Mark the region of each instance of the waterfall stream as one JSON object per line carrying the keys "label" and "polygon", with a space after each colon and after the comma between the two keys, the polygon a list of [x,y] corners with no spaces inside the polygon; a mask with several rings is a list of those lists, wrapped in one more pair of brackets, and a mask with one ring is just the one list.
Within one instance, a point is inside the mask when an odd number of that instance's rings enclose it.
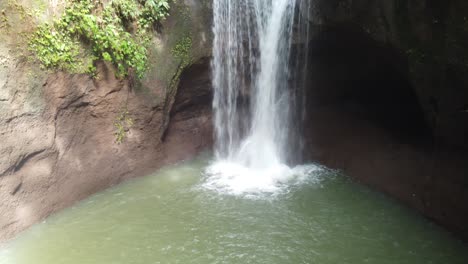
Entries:
{"label": "waterfall stream", "polygon": [[306,61],[298,56],[299,52],[305,53],[302,49],[296,48],[294,57],[292,49],[295,33],[301,37],[308,20],[301,18],[300,14],[309,12],[296,12],[309,9],[308,1],[284,0],[214,0],[214,57],[212,65],[213,75],[216,141],[215,152],[217,161],[208,168],[208,174],[214,176],[209,183],[212,188],[227,187],[234,192],[276,190],[278,183],[286,181],[303,171],[304,167],[291,169],[288,165],[291,157],[300,155],[300,137],[294,122],[299,119],[298,113],[301,106],[297,92],[301,73],[305,73]]}

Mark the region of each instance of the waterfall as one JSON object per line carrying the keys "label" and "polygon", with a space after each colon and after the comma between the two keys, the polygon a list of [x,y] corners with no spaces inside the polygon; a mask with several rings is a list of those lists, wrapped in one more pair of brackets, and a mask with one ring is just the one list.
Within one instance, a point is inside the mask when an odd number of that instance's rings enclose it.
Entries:
{"label": "waterfall", "polygon": [[215,154],[217,162],[208,169],[208,173],[214,175],[227,175],[230,180],[235,177],[249,177],[248,182],[265,181],[274,185],[279,179],[291,174],[288,162],[301,151],[297,122],[300,121],[302,101],[298,86],[305,72],[306,62],[304,50],[307,45],[292,52],[295,34],[301,38],[308,32],[308,18],[302,18],[310,7],[307,0],[214,0],[214,41],[212,69],[214,92],[213,106],[215,117]]}

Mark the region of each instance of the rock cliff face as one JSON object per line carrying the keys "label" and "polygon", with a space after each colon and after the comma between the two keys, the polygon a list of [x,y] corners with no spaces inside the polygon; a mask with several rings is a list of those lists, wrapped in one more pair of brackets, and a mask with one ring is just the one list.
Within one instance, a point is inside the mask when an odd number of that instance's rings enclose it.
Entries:
{"label": "rock cliff face", "polygon": [[[422,109],[426,120],[438,142],[456,149],[468,149],[468,114],[467,110],[468,96],[468,76],[468,53],[465,48],[468,43],[468,2],[461,0],[440,1],[428,0],[412,0],[408,1],[392,0],[380,0],[376,1],[366,0],[312,0],[313,4],[310,17],[318,32],[334,27],[349,32],[359,32],[372,38],[380,46],[393,50],[392,66],[401,71],[406,75]],[[375,58],[389,61],[389,55]],[[352,52],[357,51],[358,47],[349,47],[348,51]],[[398,57],[404,60],[397,62]]]}
{"label": "rock cliff face", "polygon": [[[172,6],[171,15],[162,25],[161,32],[155,35],[150,53],[150,68],[142,81],[116,79],[112,65],[98,63],[98,72],[96,80],[84,74],[53,73],[42,71],[37,63],[25,56],[24,40],[18,33],[25,23],[18,12],[36,6],[28,1],[13,1],[15,5],[2,2],[0,7],[3,11],[0,20],[9,24],[0,28],[0,119],[0,218],[0,241],[7,239],[54,212],[70,205],[98,191],[135,176],[141,176],[163,165],[185,159],[211,146],[211,88],[208,59],[211,51],[211,18],[209,2],[187,0],[178,2]],[[187,54],[175,54],[174,47],[190,38]],[[119,124],[123,127],[119,132],[125,136],[121,144],[115,142]],[[44,18],[52,8],[45,0]]]}
{"label": "rock cliff face", "polygon": [[468,230],[465,224],[468,219],[468,176],[467,150],[468,132],[467,112],[468,98],[468,58],[465,47],[468,43],[468,2],[461,0],[442,1],[422,0],[401,1],[397,0],[314,0],[311,10],[312,37],[310,48],[310,78],[307,91],[308,107],[306,131],[310,159],[318,160],[331,167],[343,169],[347,174],[402,201],[462,237],[468,238]]}

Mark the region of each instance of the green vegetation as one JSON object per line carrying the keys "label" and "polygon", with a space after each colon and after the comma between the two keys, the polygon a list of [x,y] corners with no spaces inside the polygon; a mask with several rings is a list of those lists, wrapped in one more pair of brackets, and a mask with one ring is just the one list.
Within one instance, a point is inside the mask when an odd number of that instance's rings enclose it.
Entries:
{"label": "green vegetation", "polygon": [[169,90],[173,90],[173,89],[178,83],[180,76],[185,68],[192,63],[191,53],[192,45],[192,38],[187,36],[188,37],[184,37],[177,42],[171,52],[175,59],[179,60],[179,64],[174,75],[169,83]]}
{"label": "green vegetation", "polygon": [[179,60],[183,67],[188,66],[191,62],[191,57],[190,57],[192,46],[192,38],[190,37],[184,37],[178,41],[172,50],[172,53],[175,58]]}
{"label": "green vegetation", "polygon": [[72,0],[66,8],[63,15],[52,23],[46,23],[39,26],[30,39],[30,48],[37,56],[45,69],[60,69],[75,72],[86,72],[91,73],[95,72],[94,62],[102,60],[111,62],[115,66],[118,77],[124,77],[134,71],[138,78],[142,78],[147,68],[147,50],[151,37],[151,33],[155,25],[168,15],[169,7],[168,0],[112,0],[104,5],[101,0]]}
{"label": "green vegetation", "polygon": [[116,129],[115,134],[114,132],[116,139],[116,143],[121,144],[124,140],[126,136],[126,134],[134,124],[133,120],[130,116],[130,114],[127,108],[125,108],[118,116],[114,122],[114,126]]}
{"label": "green vegetation", "polygon": [[7,18],[5,10],[1,10],[0,13],[0,30],[8,30],[10,26],[8,20],[8,16]]}

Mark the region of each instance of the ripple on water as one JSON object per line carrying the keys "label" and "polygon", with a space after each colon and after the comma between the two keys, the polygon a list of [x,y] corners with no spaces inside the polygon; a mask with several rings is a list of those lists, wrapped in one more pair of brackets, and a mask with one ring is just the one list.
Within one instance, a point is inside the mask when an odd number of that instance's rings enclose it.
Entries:
{"label": "ripple on water", "polygon": [[0,264],[97,264],[120,263],[131,264],[168,263],[253,263],[257,264],[316,263],[324,264],[347,263],[353,264],[370,263],[388,264],[399,263],[424,264],[466,264],[468,259],[467,247],[424,219],[382,195],[369,190],[328,169],[312,165],[289,168],[281,167],[289,174],[275,177],[262,171],[265,181],[235,185],[216,185],[216,176],[248,181],[259,172],[247,170],[247,175],[235,175],[233,168],[225,175],[208,174],[206,167],[210,157],[201,157],[200,159],[163,169],[148,177],[136,179],[91,197],[75,206],[49,218],[46,222],[36,225],[0,250]]}

